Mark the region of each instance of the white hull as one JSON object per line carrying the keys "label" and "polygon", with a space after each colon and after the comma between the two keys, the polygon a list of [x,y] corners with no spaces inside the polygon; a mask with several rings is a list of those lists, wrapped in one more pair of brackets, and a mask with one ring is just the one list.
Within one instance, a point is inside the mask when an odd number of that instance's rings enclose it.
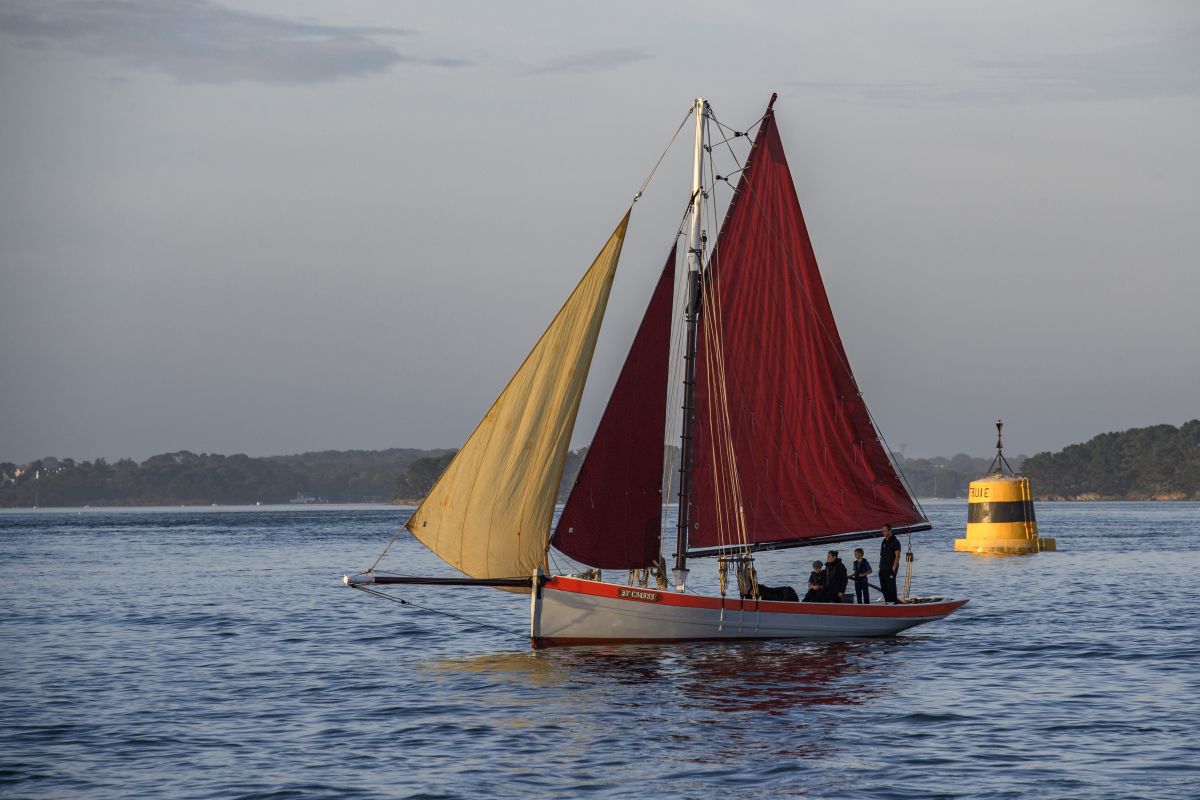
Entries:
{"label": "white hull", "polygon": [[651,642],[697,640],[796,638],[845,638],[890,636],[917,625],[942,619],[967,601],[963,600],[937,600],[896,605],[872,605],[776,602],[700,596],[645,589],[558,576],[533,592],[531,603],[531,637],[535,646],[620,642]]}

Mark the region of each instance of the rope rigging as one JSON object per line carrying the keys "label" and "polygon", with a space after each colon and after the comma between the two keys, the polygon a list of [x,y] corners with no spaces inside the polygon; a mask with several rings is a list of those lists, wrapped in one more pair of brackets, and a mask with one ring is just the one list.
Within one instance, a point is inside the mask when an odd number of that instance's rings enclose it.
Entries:
{"label": "rope rigging", "polygon": [[371,574],[387,554],[391,547],[400,537],[406,529],[402,526],[389,541],[380,554],[372,564],[367,569],[363,571],[363,574]]}
{"label": "rope rigging", "polygon": [[[717,403],[708,405],[714,467],[723,464],[724,470],[714,468],[716,518],[718,522],[718,535],[722,543],[736,544],[742,548],[745,557],[749,557],[749,538],[745,523],[743,499],[734,443],[725,369],[724,329],[719,284],[720,272],[713,267],[717,252],[709,253],[706,237],[703,244],[708,265],[703,274],[703,284],[712,323],[703,327],[705,345],[706,387]],[[717,202],[715,188],[708,198],[714,220],[717,213]],[[709,174],[717,174],[710,150],[709,155]],[[730,535],[731,526],[736,533]]]}
{"label": "rope rigging", "polygon": [[504,634],[524,638],[528,635],[523,632],[517,632],[489,623],[465,617],[443,610],[426,607],[384,592],[361,585],[354,585],[353,588],[371,595],[405,606],[448,617],[469,624],[491,629]]}
{"label": "rope rigging", "polygon": [[695,108],[694,102],[686,113],[667,145],[657,160],[635,195],[633,202],[636,203],[640,198],[651,181],[657,170],[673,145],[678,135],[682,130],[691,116]]}
{"label": "rope rigging", "polygon": [[907,551],[905,555],[905,574],[900,597],[903,601],[908,599],[911,586],[914,558],[912,547],[912,534],[907,532]]}

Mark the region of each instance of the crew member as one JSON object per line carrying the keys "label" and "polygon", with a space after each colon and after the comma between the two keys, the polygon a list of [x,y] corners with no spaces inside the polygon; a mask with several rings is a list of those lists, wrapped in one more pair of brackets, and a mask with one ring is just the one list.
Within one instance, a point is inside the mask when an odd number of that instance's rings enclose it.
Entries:
{"label": "crew member", "polygon": [[824,602],[842,603],[848,580],[847,569],[835,550],[830,550],[827,554],[825,570],[826,578],[826,590],[823,598]]}
{"label": "crew member", "polygon": [[896,581],[901,553],[901,546],[899,540],[893,533],[890,524],[885,524],[882,529],[884,538],[881,543],[879,570],[880,587],[886,603],[898,603]]}
{"label": "crew member", "polygon": [[865,558],[865,552],[861,547],[854,550],[855,560],[853,566],[853,574],[856,593],[856,601],[861,604],[870,604],[870,597],[868,577],[872,571],[870,563]]}
{"label": "crew member", "polygon": [[822,600],[822,596],[826,587],[826,576],[823,570],[823,564],[819,560],[812,562],[812,571],[808,583],[808,590],[801,602],[817,602]]}

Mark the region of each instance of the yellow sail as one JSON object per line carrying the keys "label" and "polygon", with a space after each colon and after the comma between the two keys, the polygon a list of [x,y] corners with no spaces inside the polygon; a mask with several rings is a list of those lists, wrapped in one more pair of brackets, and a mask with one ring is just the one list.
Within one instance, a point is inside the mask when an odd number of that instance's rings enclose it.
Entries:
{"label": "yellow sail", "polygon": [[418,539],[449,564],[474,578],[529,576],[544,559],[565,458],[629,220],[628,211],[599,254],[528,356],[406,525]]}

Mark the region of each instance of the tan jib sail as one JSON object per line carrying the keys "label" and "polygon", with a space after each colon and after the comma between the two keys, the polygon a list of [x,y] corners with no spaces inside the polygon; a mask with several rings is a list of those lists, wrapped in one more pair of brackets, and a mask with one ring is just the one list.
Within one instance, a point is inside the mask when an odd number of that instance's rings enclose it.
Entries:
{"label": "tan jib sail", "polygon": [[528,356],[406,525],[418,539],[449,564],[475,579],[529,576],[544,559],[565,459],[629,219],[628,211],[599,254]]}

